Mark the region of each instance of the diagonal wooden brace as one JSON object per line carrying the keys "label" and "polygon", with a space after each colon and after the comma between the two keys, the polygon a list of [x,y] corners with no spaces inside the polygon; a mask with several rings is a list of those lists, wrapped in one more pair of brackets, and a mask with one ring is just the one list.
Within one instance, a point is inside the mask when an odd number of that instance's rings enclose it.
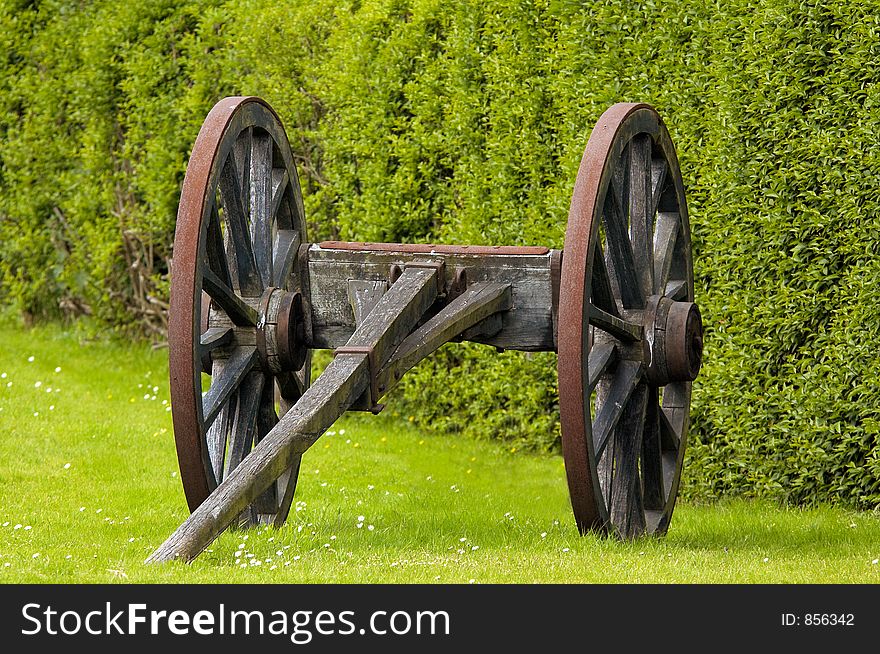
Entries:
{"label": "diagonal wooden brace", "polygon": [[[146,561],[152,563],[173,560],[191,561],[227,528],[240,514],[290,467],[291,458],[304,452],[369,388],[371,377],[367,354],[358,352],[337,355],[315,382],[248,455]],[[408,268],[358,327],[346,346],[371,349],[378,365],[384,365],[407,335],[413,330],[438,295],[437,269]]]}

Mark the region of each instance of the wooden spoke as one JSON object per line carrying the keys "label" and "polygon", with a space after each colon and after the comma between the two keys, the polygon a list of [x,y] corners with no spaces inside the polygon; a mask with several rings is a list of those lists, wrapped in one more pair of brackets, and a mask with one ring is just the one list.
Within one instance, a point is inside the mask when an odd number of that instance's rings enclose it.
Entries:
{"label": "wooden spoke", "polygon": [[636,269],[632,245],[628,233],[626,216],[622,205],[618,204],[616,193],[609,191],[606,196],[603,215],[608,252],[608,269],[613,272],[617,282],[616,286],[619,290],[620,298],[624,308],[633,309],[643,308],[645,304],[645,298],[643,294]]}
{"label": "wooden spoke", "polygon": [[666,184],[668,170],[669,168],[665,159],[652,159],[651,166],[652,190],[652,197],[651,214],[655,215],[658,209],[661,196]]}
{"label": "wooden spoke", "polygon": [[286,169],[274,169],[272,172],[272,183],[271,196],[272,198],[270,216],[277,217],[289,180],[289,175]]}
{"label": "wooden spoke", "polygon": [[648,393],[646,384],[639,384],[633,391],[615,428],[614,448],[613,453],[614,466],[609,493],[609,511],[612,522],[622,537],[633,538],[645,532],[644,508],[641,483],[638,464],[642,449],[642,440],[647,398]]}
{"label": "wooden spoke", "polygon": [[630,143],[629,189],[629,203],[630,231],[634,261],[643,296],[647,297],[653,294],[654,285],[653,280],[653,212],[651,156],[651,137],[647,134],[639,134]]}
{"label": "wooden spoke", "polygon": [[262,394],[265,377],[260,371],[249,373],[239,388],[234,430],[229,445],[229,452],[226,470],[227,475],[235,469],[252,449],[257,431],[257,423],[260,399]]}
{"label": "wooden spoke", "polygon": [[277,511],[274,517],[274,526],[279,527],[283,525],[284,520],[289,512],[290,506],[292,502],[301,464],[301,454],[293,454],[291,464],[278,480],[277,485],[279,492]]}
{"label": "wooden spoke", "polygon": [[[278,422],[278,416],[275,410],[274,384],[268,383],[263,385],[262,394],[257,412],[255,440],[255,445],[265,438]],[[253,506],[257,515],[274,515],[278,504],[279,483],[277,482],[269,486],[254,502]]]}
{"label": "wooden spoke", "polygon": [[623,320],[606,312],[592,304],[589,305],[589,324],[599,328],[618,339],[628,342],[641,340],[643,335],[643,326]]}
{"label": "wooden spoke", "polygon": [[272,285],[276,287],[286,287],[286,282],[293,269],[293,264],[295,260],[301,243],[301,239],[298,232],[291,230],[278,230],[273,248],[274,252],[273,274]]}
{"label": "wooden spoke", "polygon": [[203,408],[204,424],[210,425],[216,417],[222,406],[256,364],[258,357],[255,347],[240,347],[233,353],[224,366],[222,375],[214,375],[212,385],[203,398]]}
{"label": "wooden spoke", "polygon": [[203,274],[203,288],[217,305],[225,311],[234,324],[241,326],[256,326],[258,316],[256,311],[235,294],[233,290],[227,286],[209,269],[204,269]]}
{"label": "wooden spoke", "polygon": [[599,380],[616,358],[616,348],[614,344],[604,343],[595,346],[590,350],[589,357],[589,375],[588,387],[590,391],[595,388]]}
{"label": "wooden spoke", "polygon": [[608,313],[614,316],[619,316],[619,314],[614,292],[606,265],[605,260],[601,247],[597,247],[596,251],[593,258],[593,265],[591,281],[591,300],[594,305]]}
{"label": "wooden spoke", "polygon": [[686,280],[676,279],[674,280],[670,280],[666,285],[664,295],[673,300],[683,300],[687,298],[688,286]]}
{"label": "wooden spoke", "polygon": [[223,237],[220,226],[220,218],[217,208],[216,203],[212,202],[210,218],[207,226],[206,245],[206,253],[208,265],[225,286],[232,287],[232,282],[229,275],[229,269]]}
{"label": "wooden spoke", "polygon": [[[220,483],[223,478],[227,444],[234,422],[236,403],[233,392],[229,401],[223,404],[216,419],[209,426],[206,436],[208,451],[215,482]],[[213,365],[213,371],[215,375],[222,376],[226,361],[225,359],[218,359]]]}
{"label": "wooden spoke", "polygon": [[680,446],[680,438],[667,413],[667,409],[661,409],[658,413],[658,418],[659,434],[661,441],[661,449],[664,451],[670,451],[677,452]]}
{"label": "wooden spoke", "polygon": [[264,288],[271,284],[272,277],[272,217],[272,152],[273,146],[271,137],[267,134],[253,133],[251,140],[250,171],[250,209],[252,238],[255,260]]}
{"label": "wooden spoke", "polygon": [[597,460],[601,458],[613,429],[617,423],[626,404],[637,384],[641,375],[642,364],[632,361],[621,361],[618,366],[617,371],[602,405],[598,410],[596,419],[593,425],[593,436],[595,456]]}
{"label": "wooden spoke", "polygon": [[658,293],[665,289],[668,281],[680,224],[680,217],[678,213],[668,212],[661,212],[657,216],[654,238],[654,290]]}
{"label": "wooden spoke", "polygon": [[228,244],[231,244],[234,254],[234,264],[230,268],[233,286],[243,294],[252,297],[259,296],[262,291],[262,286],[256,266],[248,221],[248,216],[240,184],[240,178],[234,157],[229,157],[226,162],[219,177],[219,185],[221,200],[228,231]]}
{"label": "wooden spoke", "polygon": [[281,396],[289,402],[293,403],[303,395],[306,389],[307,385],[299,372],[282,372],[276,378]]}
{"label": "wooden spoke", "polygon": [[210,328],[200,336],[201,357],[209,354],[216,349],[228,345],[232,342],[234,333],[232,328],[224,327],[218,327],[214,328]]}
{"label": "wooden spoke", "polygon": [[251,145],[253,138],[253,127],[249,126],[237,136],[233,149],[233,156],[236,169],[238,174],[236,179],[242,196],[247,204],[250,195],[251,165],[251,158],[252,150]]}
{"label": "wooden spoke", "polygon": [[648,391],[642,443],[641,462],[642,484],[644,508],[648,510],[662,510],[665,504],[665,498],[661,452],[660,416],[662,409],[659,404],[659,395],[657,387],[649,387]]}

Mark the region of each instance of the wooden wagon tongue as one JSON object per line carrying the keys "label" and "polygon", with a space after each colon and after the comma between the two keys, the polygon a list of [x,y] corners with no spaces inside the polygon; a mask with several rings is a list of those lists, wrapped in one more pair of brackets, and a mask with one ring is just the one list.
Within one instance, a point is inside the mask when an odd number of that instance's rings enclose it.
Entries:
{"label": "wooden wagon tongue", "polygon": [[[198,138],[183,189],[176,236],[169,329],[174,426],[182,479],[192,514],[147,561],[192,560],[229,525],[282,524],[289,510],[302,454],[347,410],[381,411],[381,398],[415,365],[446,342],[468,340],[504,349],[559,352],[560,404],[565,462],[575,519],[582,533],[597,528],[625,537],[666,531],[674,506],[686,439],[691,383],[699,372],[702,355],[702,321],[695,303],[686,206],[674,150],[656,112],[644,105],[616,105],[604,115],[587,148],[570,211],[565,252],[542,247],[322,242],[307,242],[299,188],[283,128],[269,106],[255,98],[232,98],[217,103]],[[310,350],[331,349],[335,357],[310,387]],[[213,376],[208,392],[201,394],[202,371]],[[281,416],[276,415],[274,387],[281,393]]]}

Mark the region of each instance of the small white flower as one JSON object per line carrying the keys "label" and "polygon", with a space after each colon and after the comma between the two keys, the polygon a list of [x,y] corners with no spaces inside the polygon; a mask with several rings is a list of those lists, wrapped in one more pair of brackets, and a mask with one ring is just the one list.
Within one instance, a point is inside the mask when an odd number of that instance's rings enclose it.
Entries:
{"label": "small white flower", "polygon": [[33,416],[36,417],[40,416],[39,415],[39,412],[34,412]]}
{"label": "small white flower", "polygon": [[473,550],[471,551],[475,551],[479,549],[479,546],[473,546],[471,549]]}
{"label": "small white flower", "polygon": [[282,550],[278,550],[277,552],[276,550],[276,556],[281,557],[283,555],[283,551]]}
{"label": "small white flower", "polygon": [[368,490],[372,490],[376,487],[375,486],[371,484],[369,485],[368,486]]}
{"label": "small white flower", "polygon": [[365,520],[365,516],[361,515],[357,517],[358,522],[362,522]]}
{"label": "small white flower", "polygon": [[60,367],[56,367],[54,370],[55,373],[60,373],[61,371],[61,367],[59,366]]}
{"label": "small white flower", "polygon": [[28,525],[24,527],[24,530],[27,531],[31,530],[33,528],[29,525]]}
{"label": "small white flower", "polygon": [[369,531],[373,531],[374,529],[374,525],[371,524],[367,526],[367,528]]}
{"label": "small white flower", "polygon": [[128,542],[132,543],[136,540],[135,539],[134,537],[130,537]]}
{"label": "small white flower", "polygon": [[22,524],[18,523],[20,524],[16,524],[13,529],[16,530],[20,529],[22,528]]}
{"label": "small white flower", "polygon": [[4,373],[0,374],[0,379],[5,379],[7,377],[7,373],[6,372],[2,372]]}
{"label": "small white flower", "polygon": [[363,523],[361,522],[360,522],[355,526],[359,529],[361,529],[363,527]]}
{"label": "small white flower", "polygon": [[474,584],[475,583],[475,579],[471,578],[473,579],[470,579],[468,583],[470,584]]}
{"label": "small white flower", "polygon": [[66,470],[70,468],[71,466],[71,464],[69,463],[67,463],[62,467]]}
{"label": "small white flower", "polygon": [[34,553],[32,556],[33,559],[35,559],[39,558],[40,554],[38,553]]}
{"label": "small white flower", "polygon": [[29,356],[27,360],[29,362],[33,362],[34,360],[34,356]]}
{"label": "small white flower", "polygon": [[336,540],[337,537],[335,535],[331,535],[330,538],[330,540]]}
{"label": "small white flower", "polygon": [[50,411],[54,410],[55,406],[54,405],[50,405],[49,409]]}
{"label": "small white flower", "polygon": [[236,558],[240,558],[242,554],[242,550],[237,550],[236,552],[235,550],[234,557]]}
{"label": "small white flower", "polygon": [[466,542],[467,540],[467,538],[465,537],[463,537],[458,540],[461,542]]}
{"label": "small white flower", "polygon": [[81,512],[85,511],[85,508],[87,507],[80,507],[79,511]]}
{"label": "small white flower", "polygon": [[566,553],[570,551],[568,547],[562,549],[562,552]]}
{"label": "small white flower", "polygon": [[340,429],[338,433],[341,435],[344,435],[345,433],[345,429]]}
{"label": "small white flower", "polygon": [[542,539],[547,537],[547,532],[542,532],[540,536]]}
{"label": "small white flower", "polygon": [[72,558],[72,555],[69,554],[65,556],[65,560],[66,559],[68,560]]}
{"label": "small white flower", "polygon": [[297,555],[293,557],[293,560],[296,561],[300,559],[302,557],[299,555]]}
{"label": "small white flower", "polygon": [[880,559],[874,559],[872,562],[873,565],[878,565],[876,564],[880,563]]}
{"label": "small white flower", "polygon": [[42,382],[40,381],[36,381],[34,385],[35,388],[39,388],[42,384]]}

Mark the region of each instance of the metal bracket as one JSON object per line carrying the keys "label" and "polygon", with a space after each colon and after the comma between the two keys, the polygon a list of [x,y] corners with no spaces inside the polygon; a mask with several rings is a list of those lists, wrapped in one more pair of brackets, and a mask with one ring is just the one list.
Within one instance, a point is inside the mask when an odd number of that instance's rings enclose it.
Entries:
{"label": "metal bracket", "polygon": [[385,405],[378,402],[380,395],[380,390],[378,387],[378,377],[379,367],[376,360],[376,352],[374,348],[370,346],[342,346],[335,349],[333,353],[334,357],[340,355],[366,355],[369,369],[370,382],[369,393],[369,398],[363,397],[350,407],[354,410],[368,410],[374,414],[378,414],[384,409]]}

